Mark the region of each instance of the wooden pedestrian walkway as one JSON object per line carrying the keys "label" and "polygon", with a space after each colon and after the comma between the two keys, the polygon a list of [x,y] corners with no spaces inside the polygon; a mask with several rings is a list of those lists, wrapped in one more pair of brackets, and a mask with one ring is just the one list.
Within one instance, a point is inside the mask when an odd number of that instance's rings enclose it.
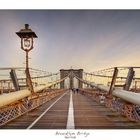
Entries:
{"label": "wooden pedestrian walkway", "polygon": [[[72,127],[74,129],[117,129],[117,128],[121,129],[126,128],[124,129],[133,128],[140,128],[140,124],[136,122],[133,122],[122,116],[118,113],[107,108],[104,105],[97,103],[92,99],[86,96],[79,93],[75,93],[75,94],[70,91],[65,92],[65,93],[58,96],[39,107],[33,110],[8,123],[4,126],[0,128],[3,129],[64,129],[71,128],[71,126],[66,126],[71,124],[67,122],[69,121],[74,122],[74,123]],[[70,101],[70,95],[71,96],[71,100],[73,101]]]}

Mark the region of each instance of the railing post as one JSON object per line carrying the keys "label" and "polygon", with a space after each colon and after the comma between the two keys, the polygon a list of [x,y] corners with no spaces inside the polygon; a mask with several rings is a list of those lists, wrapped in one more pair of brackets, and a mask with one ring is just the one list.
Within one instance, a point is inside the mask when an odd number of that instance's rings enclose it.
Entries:
{"label": "railing post", "polygon": [[112,94],[112,92],[114,88],[117,77],[118,73],[118,70],[116,66],[114,69],[114,71],[111,83],[110,88],[108,94],[110,97]]}
{"label": "railing post", "polygon": [[131,81],[132,82],[135,71],[134,72],[133,67],[129,68],[129,69],[127,77],[124,88],[124,90],[127,90],[128,91],[131,85]]}
{"label": "railing post", "polygon": [[12,80],[15,90],[16,91],[20,90],[19,84],[16,73],[14,69],[11,69],[10,74],[10,76]]}

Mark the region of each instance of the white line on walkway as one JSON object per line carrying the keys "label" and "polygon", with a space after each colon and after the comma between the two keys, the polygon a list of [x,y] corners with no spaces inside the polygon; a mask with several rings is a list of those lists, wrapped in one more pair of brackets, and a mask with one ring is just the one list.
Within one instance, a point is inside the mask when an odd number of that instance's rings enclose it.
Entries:
{"label": "white line on walkway", "polygon": [[69,109],[67,123],[67,127],[65,128],[70,129],[74,129],[75,128],[74,121],[74,116],[73,103],[72,95],[72,91],[71,90],[70,96]]}
{"label": "white line on walkway", "polygon": [[57,100],[46,109],[35,121],[26,128],[29,129],[33,127],[44,115],[48,112],[50,108],[56,104],[67,92],[64,93],[64,94],[60,96]]}

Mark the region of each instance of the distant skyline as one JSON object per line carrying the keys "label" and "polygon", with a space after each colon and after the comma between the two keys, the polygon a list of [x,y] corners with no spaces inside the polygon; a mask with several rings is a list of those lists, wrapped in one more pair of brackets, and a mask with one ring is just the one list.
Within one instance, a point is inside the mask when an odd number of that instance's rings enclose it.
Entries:
{"label": "distant skyline", "polygon": [[140,66],[140,10],[1,10],[0,13],[0,57],[1,55],[0,67],[15,67],[19,66],[23,67],[25,62],[25,53],[20,47],[20,40],[15,33],[22,28],[24,28],[24,24],[29,24],[31,29],[36,32],[38,38],[34,42],[34,49],[30,53],[30,67],[36,68],[44,70],[51,72],[56,72],[60,69],[77,68],[82,68],[86,71],[90,72],[105,68],[119,66]]}

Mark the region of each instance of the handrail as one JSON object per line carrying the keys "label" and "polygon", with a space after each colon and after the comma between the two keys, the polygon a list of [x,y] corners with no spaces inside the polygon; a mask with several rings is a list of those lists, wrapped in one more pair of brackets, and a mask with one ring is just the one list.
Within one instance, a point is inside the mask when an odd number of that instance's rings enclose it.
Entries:
{"label": "handrail", "polygon": [[[12,92],[8,94],[6,94],[0,95],[0,108],[15,102],[24,98],[31,96],[31,91],[27,89],[23,90],[17,91],[16,92]],[[44,89],[51,87],[51,86],[61,82],[65,80],[69,75],[67,76],[62,79],[56,81],[50,84],[49,84],[38,86],[34,88],[34,92],[38,92]]]}
{"label": "handrail", "polygon": [[[112,78],[112,76],[110,75],[106,75],[96,74],[92,73],[84,72],[86,74],[95,76],[99,77],[103,77]],[[117,79],[127,79],[127,77],[124,77],[118,76]],[[140,78],[138,78],[134,77],[133,80],[140,80]]]}
{"label": "handrail", "polygon": [[[39,76],[33,76],[35,77],[31,76],[31,79],[43,78],[48,77],[55,75],[58,75],[60,73],[53,73],[51,74]],[[10,79],[1,79],[0,81],[13,81]],[[27,78],[18,78],[18,80],[25,80]]]}
{"label": "handrail", "polygon": [[[128,102],[138,105],[140,105],[140,93],[137,93],[133,92],[120,89],[115,88],[112,92],[112,96],[113,95],[122,99]],[[92,87],[94,87],[101,90],[105,91],[107,92],[103,94],[108,94],[109,90],[109,86],[100,85],[98,84],[92,83],[88,81],[80,79],[80,78],[75,75],[76,78],[82,82],[87,84],[91,86]]]}

